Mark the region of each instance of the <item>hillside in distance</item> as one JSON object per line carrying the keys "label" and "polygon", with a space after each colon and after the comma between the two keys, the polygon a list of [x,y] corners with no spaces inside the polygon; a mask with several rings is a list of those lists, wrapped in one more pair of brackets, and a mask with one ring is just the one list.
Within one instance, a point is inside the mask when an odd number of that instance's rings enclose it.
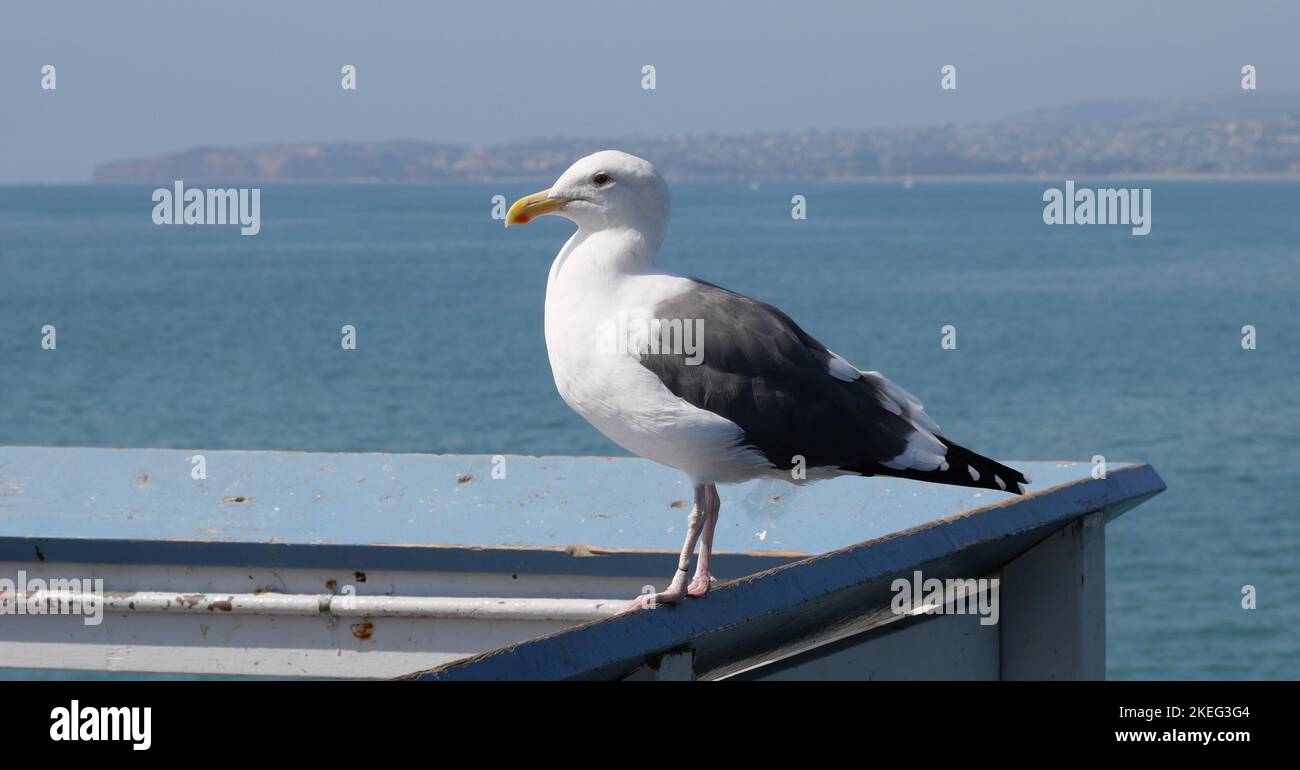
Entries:
{"label": "hillside in distance", "polygon": [[235,147],[204,147],[150,158],[113,161],[94,168],[95,182],[164,184],[174,180],[229,183],[444,182],[552,180],[575,159],[599,149],[618,148],[651,159],[669,179],[742,181],[789,180],[841,180],[908,177],[964,177],[1161,176],[1300,175],[1300,96],[1271,97],[1245,92],[1228,98],[1196,102],[1119,102],[1074,105],[1037,111],[1011,119],[987,123],[870,130],[817,130],[729,135],[706,134],[665,137],[537,138],[482,147],[422,141],[285,143]]}

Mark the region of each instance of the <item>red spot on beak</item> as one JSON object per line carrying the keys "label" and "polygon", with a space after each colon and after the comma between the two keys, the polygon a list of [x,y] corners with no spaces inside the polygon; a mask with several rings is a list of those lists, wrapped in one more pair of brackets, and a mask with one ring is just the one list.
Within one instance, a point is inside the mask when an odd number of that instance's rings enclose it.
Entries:
{"label": "red spot on beak", "polygon": [[531,219],[528,215],[524,214],[520,214],[516,219],[516,223],[521,224],[527,224]]}

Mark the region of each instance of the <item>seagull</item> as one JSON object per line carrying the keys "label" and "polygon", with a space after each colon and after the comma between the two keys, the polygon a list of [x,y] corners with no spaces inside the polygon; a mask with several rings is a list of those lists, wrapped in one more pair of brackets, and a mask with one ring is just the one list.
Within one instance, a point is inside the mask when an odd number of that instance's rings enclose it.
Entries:
{"label": "seagull", "polygon": [[[811,336],[780,309],[704,281],[663,271],[654,265],[671,217],[668,186],[648,160],[608,149],[577,160],[550,188],[517,200],[506,213],[506,228],[552,214],[572,221],[578,229],[561,248],[550,269],[545,300],[545,341],[556,388],[564,401],[610,440],[632,453],[686,473],[695,495],[676,571],[665,591],[644,594],[626,604],[624,612],[705,597],[715,579],[709,567],[721,504],[716,485],[770,477],[799,484],[844,475],[894,477],[1022,494],[1030,480],[1018,471],[966,449],[946,438],[918,399],[877,372],[860,370]],[[700,553],[693,577],[686,578],[698,540]]]}

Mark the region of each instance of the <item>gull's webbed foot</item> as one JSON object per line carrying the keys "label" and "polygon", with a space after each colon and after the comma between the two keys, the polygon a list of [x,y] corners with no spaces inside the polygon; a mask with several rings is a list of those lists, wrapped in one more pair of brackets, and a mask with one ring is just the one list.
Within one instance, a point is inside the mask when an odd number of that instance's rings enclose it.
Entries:
{"label": "gull's webbed foot", "polygon": [[619,614],[635,611],[640,609],[653,608],[660,604],[669,605],[680,604],[688,595],[684,571],[679,571],[666,591],[655,593],[645,593],[628,602],[620,608]]}
{"label": "gull's webbed foot", "polygon": [[688,597],[693,598],[701,598],[707,594],[716,580],[710,573],[697,573],[687,588],[686,592]]}

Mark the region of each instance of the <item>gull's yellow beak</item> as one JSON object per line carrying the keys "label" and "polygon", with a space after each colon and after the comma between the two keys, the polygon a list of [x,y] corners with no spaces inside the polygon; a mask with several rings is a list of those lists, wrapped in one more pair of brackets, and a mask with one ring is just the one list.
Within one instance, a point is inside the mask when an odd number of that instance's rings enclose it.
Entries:
{"label": "gull's yellow beak", "polygon": [[505,222],[506,227],[518,224],[526,224],[536,217],[554,213],[563,208],[571,200],[560,196],[551,197],[551,190],[544,190],[524,197],[515,202],[508,211]]}

